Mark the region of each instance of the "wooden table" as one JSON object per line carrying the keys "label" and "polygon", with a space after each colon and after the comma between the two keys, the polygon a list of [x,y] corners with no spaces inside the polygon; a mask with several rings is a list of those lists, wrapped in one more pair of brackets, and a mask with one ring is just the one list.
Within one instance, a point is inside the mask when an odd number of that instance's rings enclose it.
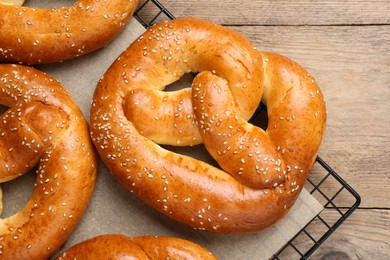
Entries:
{"label": "wooden table", "polygon": [[328,118],[326,134],[318,154],[360,194],[362,201],[359,207],[325,242],[313,255],[312,259],[390,259],[390,168],[388,164],[390,147],[390,106],[390,0],[344,0],[309,1],[297,0],[262,1],[202,0],[159,0],[175,17],[194,17],[206,19],[229,27],[240,32],[250,39],[258,49],[283,54],[302,64],[316,79],[324,93],[328,108]]}

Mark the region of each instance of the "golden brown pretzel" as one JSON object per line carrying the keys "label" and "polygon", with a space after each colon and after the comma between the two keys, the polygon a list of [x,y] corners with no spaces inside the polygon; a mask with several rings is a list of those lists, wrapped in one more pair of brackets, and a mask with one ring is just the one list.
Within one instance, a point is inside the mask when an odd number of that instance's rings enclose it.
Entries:
{"label": "golden brown pretzel", "polygon": [[101,235],[77,244],[56,257],[56,260],[76,259],[113,259],[111,260],[127,258],[125,259],[156,259],[154,260],[163,259],[195,259],[217,259],[208,250],[196,244],[186,240],[172,237],[160,236],[146,236],[130,238],[123,235],[115,234],[108,235]]}
{"label": "golden brown pretzel", "polygon": [[[322,93],[313,79],[302,67],[287,58],[276,54],[260,53],[242,36],[226,28],[196,19],[179,19],[154,26],[130,46],[108,70],[99,83],[95,92],[91,110],[91,136],[104,162],[118,179],[132,192],[156,209],[174,219],[198,229],[216,232],[251,232],[267,227],[284,217],[295,201],[314,162],[325,126],[326,114]],[[205,163],[164,149],[150,139],[166,144],[194,144],[204,141],[211,154],[229,174]],[[268,128],[266,132],[247,124],[244,119],[248,119],[259,104],[261,96],[268,108]],[[194,80],[192,89],[166,93],[159,90],[189,71],[201,71]]]}
{"label": "golden brown pretzel", "polygon": [[134,12],[139,0],[107,0],[103,1],[87,0],[78,0],[73,6],[55,9],[40,9],[0,4],[0,60],[30,64],[56,62],[83,55],[102,47],[108,43],[122,31]]}
{"label": "golden brown pretzel", "polygon": [[0,103],[10,108],[0,118],[0,182],[12,179],[28,171],[39,162],[37,170],[37,178],[32,196],[23,209],[15,214],[4,219],[0,219],[0,258],[9,259],[42,259],[47,258],[55,252],[65,241],[81,218],[88,203],[94,187],[97,169],[96,153],[88,134],[88,125],[80,110],[71,97],[58,81],[36,69],[20,65],[8,65],[2,64],[0,68]]}

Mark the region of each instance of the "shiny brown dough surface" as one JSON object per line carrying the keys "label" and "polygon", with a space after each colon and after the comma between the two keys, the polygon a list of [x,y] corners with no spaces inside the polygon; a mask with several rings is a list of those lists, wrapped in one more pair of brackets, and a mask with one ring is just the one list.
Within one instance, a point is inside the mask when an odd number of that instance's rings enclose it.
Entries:
{"label": "shiny brown dough surface", "polygon": [[196,244],[186,240],[172,237],[158,236],[146,236],[130,238],[123,235],[115,234],[108,234],[95,237],[77,244],[56,257],[56,260],[91,259],[91,260],[100,259],[132,259],[147,260],[152,259],[157,260],[174,259],[189,259],[198,260],[217,259],[208,250]]}
{"label": "shiny brown dough surface", "polygon": [[88,125],[80,110],[71,97],[58,81],[46,74],[30,67],[19,65],[9,65],[1,64],[0,69],[0,103],[8,108],[0,117],[0,182],[9,181],[31,170],[38,164],[36,181],[32,195],[28,202],[20,211],[13,215],[0,220],[0,259],[45,259],[52,255],[66,240],[81,218],[87,206],[94,187],[97,170],[97,155],[88,134]]}
{"label": "shiny brown dough surface", "polygon": [[31,64],[57,62],[83,55],[105,46],[121,32],[133,14],[138,4],[139,0],[108,0],[104,1],[88,0],[78,0],[73,6],[54,9],[34,8],[19,6],[0,4],[0,60],[27,64]]}
{"label": "shiny brown dough surface", "polygon": [[[91,111],[91,136],[104,162],[117,178],[133,193],[157,210],[178,221],[197,229],[215,232],[252,232],[266,228],[283,218],[295,202],[314,163],[325,127],[326,111],[322,93],[315,81],[303,67],[287,58],[277,54],[260,52],[241,35],[227,28],[197,19],[179,19],[155,25],[137,39],[112,65],[101,79],[95,91]],[[203,143],[220,166],[221,170],[187,156],[171,152],[158,145],[163,144],[185,146]],[[200,72],[194,79],[192,87],[174,92],[163,92],[165,86],[177,80],[186,72]],[[247,123],[262,100],[267,105],[268,127],[266,131]]]}

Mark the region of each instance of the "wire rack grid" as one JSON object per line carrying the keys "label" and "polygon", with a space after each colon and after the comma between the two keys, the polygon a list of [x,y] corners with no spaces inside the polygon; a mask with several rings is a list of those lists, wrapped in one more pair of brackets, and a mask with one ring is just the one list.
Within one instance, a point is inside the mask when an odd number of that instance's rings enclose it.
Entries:
{"label": "wire rack grid", "polygon": [[[271,258],[277,260],[284,259],[308,259],[320,246],[357,208],[360,204],[361,200],[359,194],[328,165],[319,155],[307,182],[304,187],[323,205],[324,209],[303,228],[287,243]],[[174,15],[168,10],[157,0],[143,0],[133,16],[146,28],[151,26],[158,22],[175,19]],[[266,109],[263,105],[260,108],[252,119],[253,122],[256,117],[264,117]]]}

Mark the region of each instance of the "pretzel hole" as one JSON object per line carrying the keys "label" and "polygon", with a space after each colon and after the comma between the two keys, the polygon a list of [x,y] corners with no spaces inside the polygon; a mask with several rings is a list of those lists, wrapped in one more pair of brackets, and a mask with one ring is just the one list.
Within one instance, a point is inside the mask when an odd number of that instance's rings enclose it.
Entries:
{"label": "pretzel hole", "polygon": [[180,79],[172,83],[165,86],[164,91],[167,92],[171,92],[179,90],[185,88],[190,88],[193,80],[196,75],[196,73],[192,73],[186,73],[180,77]]}
{"label": "pretzel hole", "polygon": [[1,116],[10,108],[4,105],[0,104],[0,116]]}
{"label": "pretzel hole", "polygon": [[30,199],[32,195],[36,178],[36,173],[37,167],[33,168],[33,169],[19,177],[10,181],[0,184],[2,189],[3,197],[3,211],[1,215],[0,215],[3,219],[11,216],[15,214],[21,210],[27,203]]}
{"label": "pretzel hole", "polygon": [[266,105],[262,102],[261,103],[258,107],[253,115],[250,119],[249,122],[254,125],[261,128],[265,131],[267,130],[268,126],[268,117]]}
{"label": "pretzel hole", "polygon": [[202,143],[198,145],[190,146],[183,146],[185,147],[180,146],[160,145],[162,147],[172,152],[191,157],[209,164],[217,168],[223,170],[210,154]]}

